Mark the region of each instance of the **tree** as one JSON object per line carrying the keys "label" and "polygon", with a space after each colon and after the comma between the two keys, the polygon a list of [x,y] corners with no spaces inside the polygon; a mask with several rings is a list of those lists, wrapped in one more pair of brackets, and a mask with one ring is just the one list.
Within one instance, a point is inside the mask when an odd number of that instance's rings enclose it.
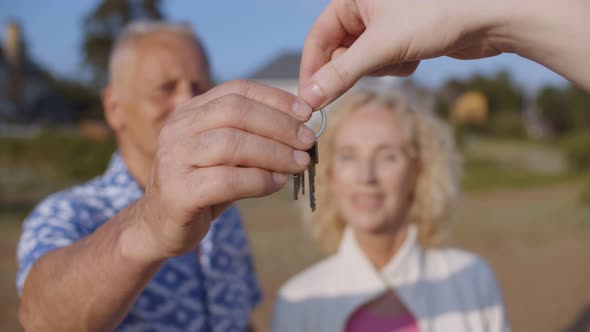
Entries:
{"label": "tree", "polygon": [[500,71],[494,76],[490,78],[478,75],[474,76],[471,80],[467,82],[468,89],[480,91],[485,94],[488,98],[490,113],[493,114],[501,112],[513,112],[522,110],[524,103],[524,97],[521,88],[515,85],[507,71]]}
{"label": "tree", "polygon": [[522,111],[524,107],[524,94],[522,88],[515,83],[507,71],[500,71],[492,76],[484,76],[480,74],[476,74],[466,80],[451,79],[446,82],[440,91],[436,106],[438,111],[442,114],[448,112],[449,106],[453,104],[460,96],[469,91],[476,91],[482,93],[487,98],[488,110],[488,119],[486,123],[482,125],[469,125],[463,129],[469,132],[484,132],[490,134],[502,136],[523,136],[525,132],[524,125],[522,118]]}
{"label": "tree", "polygon": [[536,98],[536,103],[544,119],[548,121],[556,134],[560,136],[573,131],[577,131],[590,128],[590,94],[579,88],[571,85],[562,88],[548,87],[542,88]]}
{"label": "tree", "polygon": [[560,135],[572,129],[571,121],[568,110],[568,102],[564,91],[561,89],[553,87],[544,87],[539,92],[536,98],[536,104],[543,119],[549,122],[551,128],[555,134]]}
{"label": "tree", "polygon": [[101,106],[100,94],[95,90],[78,81],[67,79],[52,79],[49,86],[55,94],[61,98],[71,106],[75,112],[75,121],[88,120],[103,120],[104,118]]}
{"label": "tree", "polygon": [[504,112],[518,112],[523,109],[524,103],[524,95],[522,89],[513,82],[508,72],[504,71],[500,71],[492,77],[488,77],[478,74],[473,76],[467,80],[463,81],[452,79],[446,82],[442,90],[444,95],[448,96],[453,99],[466,92],[472,90],[481,92],[488,98],[489,110],[492,117],[495,113]]}
{"label": "tree", "polygon": [[83,27],[85,34],[82,49],[84,56],[84,63],[89,69],[92,76],[92,81],[97,87],[102,86],[107,82],[108,76],[108,67],[109,55],[114,42],[117,35],[127,23],[135,20],[148,19],[161,20],[163,17],[160,0],[101,0],[97,5],[92,12],[87,15],[84,20]]}
{"label": "tree", "polygon": [[590,128],[590,94],[584,90],[570,84],[566,90],[566,96],[568,103],[569,115],[571,119],[573,129],[579,131]]}

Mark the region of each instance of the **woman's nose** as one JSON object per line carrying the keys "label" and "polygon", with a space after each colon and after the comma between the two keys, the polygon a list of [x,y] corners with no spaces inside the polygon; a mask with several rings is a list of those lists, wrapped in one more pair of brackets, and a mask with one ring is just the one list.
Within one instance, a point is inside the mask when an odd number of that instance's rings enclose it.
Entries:
{"label": "woman's nose", "polygon": [[358,176],[360,183],[366,184],[375,183],[376,179],[376,175],[375,162],[372,160],[367,160],[360,163],[360,167],[358,171]]}

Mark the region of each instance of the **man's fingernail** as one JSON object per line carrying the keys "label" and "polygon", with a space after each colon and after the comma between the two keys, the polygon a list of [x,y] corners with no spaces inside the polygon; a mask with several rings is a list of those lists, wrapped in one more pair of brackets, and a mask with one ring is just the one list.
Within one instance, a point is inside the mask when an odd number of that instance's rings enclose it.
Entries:
{"label": "man's fingernail", "polygon": [[317,83],[312,81],[303,87],[303,88],[299,95],[305,101],[314,108],[320,107],[326,99],[326,95],[322,89]]}
{"label": "man's fingernail", "polygon": [[293,105],[292,108],[293,113],[300,118],[303,119],[307,120],[311,114],[312,112],[312,108],[304,102],[300,100],[296,100]]}
{"label": "man's fingernail", "polygon": [[283,174],[274,172],[272,174],[273,181],[277,187],[282,187],[286,182],[286,180],[287,176]]}
{"label": "man's fingernail", "polygon": [[310,161],[310,157],[308,153],[303,151],[295,150],[294,149],[293,156],[294,158],[297,163],[302,166],[306,166],[308,165]]}
{"label": "man's fingernail", "polygon": [[299,126],[298,133],[298,138],[303,144],[308,145],[309,145],[314,142],[316,138],[316,134],[308,127],[303,124]]}

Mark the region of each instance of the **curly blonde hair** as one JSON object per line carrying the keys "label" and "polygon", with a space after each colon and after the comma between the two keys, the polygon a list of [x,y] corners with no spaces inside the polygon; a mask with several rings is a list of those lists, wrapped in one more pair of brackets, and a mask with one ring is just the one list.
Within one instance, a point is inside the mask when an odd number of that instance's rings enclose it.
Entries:
{"label": "curly blonde hair", "polygon": [[381,106],[396,113],[396,120],[401,121],[407,136],[405,141],[411,146],[404,149],[420,162],[421,166],[416,185],[414,198],[408,216],[408,222],[417,225],[419,241],[425,248],[440,245],[444,236],[443,227],[449,223],[452,211],[460,193],[459,177],[461,172],[460,158],[449,127],[430,113],[414,110],[398,95],[383,96],[368,92],[356,92],[344,97],[329,113],[329,125],[319,141],[319,163],[317,169],[317,211],[311,219],[311,230],[313,238],[328,252],[334,252],[338,247],[346,224],[339,215],[328,184],[329,178],[329,171],[332,166],[334,137],[344,120],[351,113],[369,104]]}

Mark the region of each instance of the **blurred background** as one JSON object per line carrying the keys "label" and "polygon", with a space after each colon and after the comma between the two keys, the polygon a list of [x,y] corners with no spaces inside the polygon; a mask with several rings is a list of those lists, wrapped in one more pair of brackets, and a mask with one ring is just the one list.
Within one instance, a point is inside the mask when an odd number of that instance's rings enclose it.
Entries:
{"label": "blurred background", "polygon": [[[411,79],[386,78],[363,81],[384,90],[401,91],[416,103],[432,109],[452,125],[463,153],[466,170],[463,179],[465,195],[453,226],[453,245],[477,252],[491,263],[502,287],[509,315],[515,331],[590,331],[590,95],[541,66],[512,55],[503,55],[495,58],[476,61],[458,61],[446,58],[424,61]],[[113,38],[125,23],[138,19],[160,19],[190,23],[207,48],[216,82],[240,78],[249,78],[296,92],[301,49],[307,32],[329,0],[172,1],[108,0],[44,2],[1,0],[0,5],[0,312],[0,331],[19,331],[16,315],[18,300],[14,284],[16,267],[15,250],[22,220],[36,203],[48,194],[101,174],[115,148],[113,136],[104,122],[99,97],[100,89],[106,82],[107,58]],[[299,219],[300,207],[294,204],[288,191],[284,191],[267,198],[240,202],[265,299],[255,316],[257,329],[266,331],[276,290],[288,278],[322,257],[307,235]]]}

